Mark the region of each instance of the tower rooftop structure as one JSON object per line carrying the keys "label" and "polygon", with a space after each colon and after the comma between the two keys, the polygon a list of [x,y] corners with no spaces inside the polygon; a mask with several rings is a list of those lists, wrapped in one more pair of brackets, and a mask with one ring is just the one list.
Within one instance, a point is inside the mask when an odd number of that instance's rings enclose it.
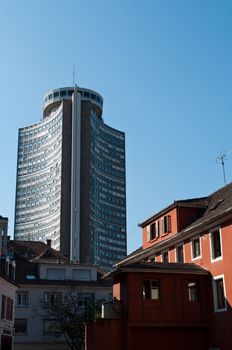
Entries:
{"label": "tower rooftop structure", "polygon": [[[73,93],[74,91],[74,87],[62,87],[64,88],[59,88],[51,90],[44,96],[44,101],[43,112],[44,118],[48,117],[53,113],[55,112],[58,107],[59,107],[61,102],[65,100],[72,100]],[[78,87],[76,87],[77,92],[81,95],[81,99],[86,101],[90,101],[92,105],[95,109],[97,116],[102,119],[103,100],[102,96],[95,91],[89,89]]]}

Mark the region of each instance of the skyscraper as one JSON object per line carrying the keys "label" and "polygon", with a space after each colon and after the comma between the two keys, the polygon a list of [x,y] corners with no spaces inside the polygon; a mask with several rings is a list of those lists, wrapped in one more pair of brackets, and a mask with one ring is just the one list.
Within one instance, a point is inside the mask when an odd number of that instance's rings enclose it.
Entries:
{"label": "skyscraper", "polygon": [[117,261],[126,256],[126,199],[125,176],[125,134],[105,124],[102,117],[103,99],[99,94],[91,90],[77,87],[73,88],[69,87],[52,90],[44,97],[43,117],[38,123],[19,129],[16,190],[15,221],[14,235],[16,240],[52,240],[52,246],[73,259],[82,263],[94,263],[108,269]]}

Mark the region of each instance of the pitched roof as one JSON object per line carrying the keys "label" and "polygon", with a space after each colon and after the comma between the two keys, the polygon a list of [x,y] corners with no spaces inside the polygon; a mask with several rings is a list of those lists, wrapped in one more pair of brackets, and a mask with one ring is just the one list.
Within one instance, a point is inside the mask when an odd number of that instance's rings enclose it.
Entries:
{"label": "pitched roof", "polygon": [[[211,226],[211,227],[217,223],[217,225],[224,220],[228,220],[229,214],[232,218],[232,182],[227,185],[214,192],[210,195],[208,197],[204,197],[177,201],[179,203],[190,202],[191,204],[196,203],[196,205],[205,205],[205,209],[202,213],[202,216],[179,232],[172,236],[167,238],[160,242],[146,249],[141,251],[140,249],[134,252],[128,256],[120,262],[116,264],[118,266],[126,264],[130,261],[137,261],[152,254],[152,251],[163,248],[162,246],[166,244],[173,244],[178,243],[177,240],[182,241],[188,235],[197,231],[199,233],[204,230]],[[158,215],[159,213],[153,216],[145,221],[141,226],[149,223],[149,221]],[[165,209],[172,207],[170,206]]]}
{"label": "pitched roof", "polygon": [[194,264],[186,263],[173,263],[153,262],[138,262],[134,263],[128,263],[106,274],[103,278],[107,278],[106,279],[123,272],[146,272],[155,273],[153,272],[160,273],[168,273],[201,274],[208,275],[209,271],[201,267]]}
{"label": "pitched roof", "polygon": [[192,207],[202,209],[206,209],[210,201],[211,197],[209,196],[205,197],[203,197],[188,199],[178,200],[174,200],[174,202],[157,213],[156,213],[141,223],[138,224],[139,227],[143,227],[145,226],[154,220],[172,209],[176,207]]}
{"label": "pitched roof", "polygon": [[68,263],[69,259],[61,253],[43,242],[39,241],[18,241],[14,240],[9,242],[8,243],[8,247],[12,249],[18,255],[22,255],[20,256],[25,257],[29,260],[38,260],[42,258],[46,258],[47,259],[53,257],[59,259],[61,259],[64,263]]}

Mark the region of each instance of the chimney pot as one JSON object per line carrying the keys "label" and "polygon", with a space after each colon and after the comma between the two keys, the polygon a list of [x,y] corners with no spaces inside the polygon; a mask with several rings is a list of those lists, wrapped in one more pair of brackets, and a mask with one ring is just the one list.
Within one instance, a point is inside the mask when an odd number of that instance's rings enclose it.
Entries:
{"label": "chimney pot", "polygon": [[46,242],[47,242],[47,246],[50,247],[51,247],[51,239],[47,239]]}

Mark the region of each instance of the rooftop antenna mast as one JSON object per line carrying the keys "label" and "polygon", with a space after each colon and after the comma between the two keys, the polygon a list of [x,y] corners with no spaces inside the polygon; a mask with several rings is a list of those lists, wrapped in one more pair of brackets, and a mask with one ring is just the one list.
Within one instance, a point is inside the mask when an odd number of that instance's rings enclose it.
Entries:
{"label": "rooftop antenna mast", "polygon": [[73,63],[73,87],[75,87],[75,60]]}
{"label": "rooftop antenna mast", "polygon": [[221,162],[223,173],[224,185],[226,185],[226,181],[225,166],[225,161],[223,161],[227,158],[225,157],[232,153],[232,150],[229,151],[222,154],[218,157],[217,156],[217,160]]}

